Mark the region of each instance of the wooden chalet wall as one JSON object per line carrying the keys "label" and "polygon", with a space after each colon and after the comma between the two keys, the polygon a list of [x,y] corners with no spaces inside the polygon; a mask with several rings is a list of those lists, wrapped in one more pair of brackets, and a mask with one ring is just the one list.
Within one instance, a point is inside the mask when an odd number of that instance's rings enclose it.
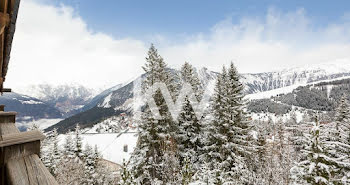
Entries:
{"label": "wooden chalet wall", "polygon": [[[46,137],[39,131],[20,132],[15,125],[16,112],[4,112],[4,105],[0,105],[0,185],[54,185],[58,184],[54,178],[41,161],[39,157],[40,155],[40,141]],[[3,83],[5,80],[6,75],[10,58],[11,47],[15,29],[20,0],[0,0],[0,93],[9,92],[12,90],[3,88]]]}

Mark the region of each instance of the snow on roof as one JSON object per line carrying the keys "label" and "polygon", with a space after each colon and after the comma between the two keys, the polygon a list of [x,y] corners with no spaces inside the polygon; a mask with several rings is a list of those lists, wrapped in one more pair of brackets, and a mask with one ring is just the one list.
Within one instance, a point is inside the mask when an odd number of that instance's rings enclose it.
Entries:
{"label": "snow on roof", "polygon": [[[123,160],[129,160],[131,154],[136,146],[137,140],[138,137],[136,132],[132,131],[134,132],[116,133],[93,134],[81,134],[83,142],[84,148],[87,143],[91,146],[93,147],[97,144],[98,149],[102,155],[102,158],[113,162],[119,164],[123,164]],[[64,141],[64,137],[67,135],[60,135],[60,145],[63,145]],[[128,151],[124,153],[124,146],[127,145]],[[74,134],[72,137],[74,138]]]}

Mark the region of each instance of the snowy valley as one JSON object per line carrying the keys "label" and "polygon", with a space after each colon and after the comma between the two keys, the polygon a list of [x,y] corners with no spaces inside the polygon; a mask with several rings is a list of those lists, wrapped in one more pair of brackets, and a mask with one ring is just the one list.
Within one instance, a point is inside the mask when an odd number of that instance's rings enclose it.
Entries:
{"label": "snowy valley", "polygon": [[[133,119],[134,100],[140,97],[134,97],[134,84],[146,80],[148,76],[144,74],[133,80],[115,86],[101,92],[78,85],[53,86],[47,85],[30,86],[27,90],[17,91],[27,95],[12,93],[0,97],[0,102],[6,104],[9,110],[21,112],[17,121],[17,126],[22,129],[37,127],[48,134],[48,141],[55,143],[52,139],[56,137],[57,143],[60,148],[65,148],[68,140],[73,140],[78,132],[81,146],[96,147],[105,163],[112,169],[119,171],[124,169],[122,162],[132,160],[139,136],[140,122]],[[245,96],[247,116],[254,127],[250,133],[251,137],[259,142],[263,134],[267,143],[283,142],[280,135],[273,133],[278,131],[283,122],[283,129],[294,129],[295,125],[303,125],[312,121],[314,116],[318,114],[320,123],[331,123],[338,105],[344,94],[350,94],[350,66],[343,62],[303,67],[286,69],[280,71],[255,74],[240,74],[240,80],[245,88],[241,90]],[[195,69],[199,82],[203,88],[210,88],[213,92],[217,87],[213,85],[223,73],[210,71],[206,68]],[[181,69],[167,69],[168,72],[174,75],[181,76]],[[45,144],[49,154],[50,144]],[[287,135],[289,143],[292,136]],[[206,115],[210,120],[211,114]],[[33,109],[33,113],[27,111]],[[76,129],[79,124],[79,130]]]}
{"label": "snowy valley", "polygon": [[54,0],[0,0],[0,185],[277,185],[350,185],[350,0],[326,1],[265,0],[245,1],[178,1]]}

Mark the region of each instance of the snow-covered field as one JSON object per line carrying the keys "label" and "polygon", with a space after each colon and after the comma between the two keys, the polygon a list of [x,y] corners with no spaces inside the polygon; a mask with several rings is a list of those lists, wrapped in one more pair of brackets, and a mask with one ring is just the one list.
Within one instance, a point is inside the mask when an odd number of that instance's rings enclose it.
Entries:
{"label": "snow-covered field", "polygon": [[[290,119],[291,119],[291,114],[289,113],[281,115],[277,115],[273,113],[252,113],[251,116],[253,120],[268,121],[270,119],[275,123],[279,122],[277,121],[281,121],[285,122]],[[301,122],[305,113],[299,110],[295,110],[295,107],[293,107],[293,111],[295,114],[296,121],[297,123]]]}
{"label": "snow-covered field", "polygon": [[[94,148],[95,144],[102,155],[102,158],[113,162],[118,164],[122,164],[124,160],[129,160],[131,154],[136,146],[137,138],[136,131],[131,131],[119,133],[115,133],[93,134],[81,134],[84,147],[87,143]],[[64,146],[63,145],[66,135],[59,135],[59,142],[60,146]],[[124,146],[127,146],[127,152],[124,151]]]}
{"label": "snow-covered field", "polygon": [[297,84],[285,87],[272,90],[268,91],[261,92],[247,95],[246,94],[246,98],[251,100],[256,99],[261,99],[270,98],[279,94],[284,94],[292,92],[295,89],[300,86],[304,86],[307,85],[306,83],[304,84]]}
{"label": "snow-covered field", "polygon": [[[291,92],[295,89],[301,86],[313,85],[316,84],[324,82],[329,82],[337,80],[341,80],[350,78],[350,77],[346,76],[348,77],[341,77],[330,80],[325,80],[309,83],[300,83],[289,86],[268,91],[261,92],[252,94],[246,95],[246,98],[251,100],[258,99],[270,98],[273,96],[275,96],[281,94],[286,94]],[[330,91],[332,87],[330,87],[329,90]]]}

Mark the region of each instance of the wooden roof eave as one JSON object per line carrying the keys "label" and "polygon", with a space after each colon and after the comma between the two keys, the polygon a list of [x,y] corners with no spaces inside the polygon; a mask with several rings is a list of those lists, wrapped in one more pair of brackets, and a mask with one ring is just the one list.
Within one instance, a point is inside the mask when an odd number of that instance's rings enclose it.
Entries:
{"label": "wooden roof eave", "polygon": [[16,27],[16,24],[18,12],[19,8],[20,0],[0,0],[0,92],[3,92],[3,83],[5,79],[7,72],[10,59],[10,55],[12,46],[12,43]]}

